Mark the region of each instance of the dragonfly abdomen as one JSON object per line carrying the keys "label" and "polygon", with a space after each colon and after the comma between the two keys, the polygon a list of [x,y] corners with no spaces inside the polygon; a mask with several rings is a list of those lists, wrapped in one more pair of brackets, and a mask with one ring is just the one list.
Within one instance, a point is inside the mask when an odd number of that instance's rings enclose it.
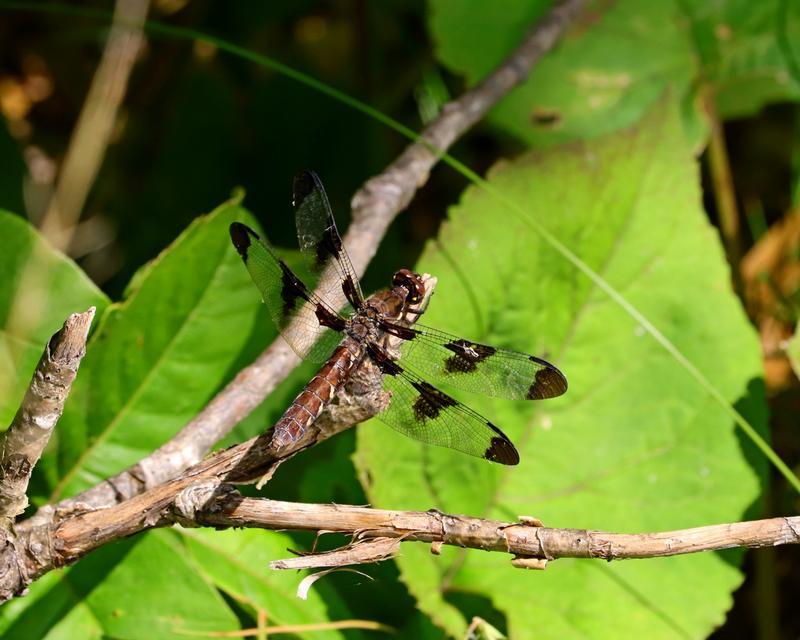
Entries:
{"label": "dragonfly abdomen", "polygon": [[272,442],[274,446],[280,448],[294,443],[304,436],[309,426],[316,420],[355,367],[361,362],[365,351],[363,344],[351,338],[346,338],[336,349],[319,371],[297,396],[274,427]]}

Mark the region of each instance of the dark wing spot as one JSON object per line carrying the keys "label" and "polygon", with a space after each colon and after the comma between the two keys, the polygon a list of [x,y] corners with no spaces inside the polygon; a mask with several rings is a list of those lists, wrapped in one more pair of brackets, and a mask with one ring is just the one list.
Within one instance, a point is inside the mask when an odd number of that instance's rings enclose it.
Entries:
{"label": "dark wing spot", "polygon": [[233,244],[244,261],[247,262],[248,254],[248,250],[252,242],[251,238],[259,239],[258,234],[244,224],[237,222],[232,222],[229,228],[229,232]]}
{"label": "dark wing spot", "polygon": [[325,265],[328,259],[332,256],[338,258],[342,251],[342,242],[334,226],[330,225],[325,230],[315,250],[315,268],[320,269]]}
{"label": "dark wing spot", "polygon": [[362,301],[352,277],[348,276],[342,281],[342,290],[347,300],[352,304],[354,308],[359,308],[362,302]]}
{"label": "dark wing spot", "polygon": [[304,199],[312,193],[316,185],[313,172],[308,171],[303,171],[295,176],[293,182],[293,205],[296,207],[300,207]]}
{"label": "dark wing spot", "polygon": [[559,370],[545,362],[530,355],[530,359],[537,363],[546,365],[545,367],[536,372],[535,379],[528,391],[526,397],[530,400],[551,398],[559,396],[566,392],[567,388],[567,381],[565,377]]}
{"label": "dark wing spot", "polygon": [[284,303],[283,311],[284,317],[287,321],[291,314],[295,309],[299,300],[310,301],[310,295],[304,284],[295,275],[285,263],[281,260],[279,264],[282,271],[282,282],[281,297]]}
{"label": "dark wing spot", "polygon": [[398,364],[394,362],[384,350],[373,343],[369,343],[367,347],[370,356],[383,374],[394,376],[399,375],[404,370]]}
{"label": "dark wing spot", "polygon": [[456,400],[424,381],[421,382],[411,381],[412,386],[418,390],[420,394],[413,406],[414,414],[418,421],[424,423],[428,418],[435,419],[443,409],[449,406],[453,406],[457,404]]}
{"label": "dark wing spot", "polygon": [[399,375],[403,370],[400,366],[390,359],[387,358],[377,362],[378,366],[383,374],[394,376]]}
{"label": "dark wing spot", "polygon": [[475,371],[479,363],[496,353],[496,349],[488,345],[476,344],[463,339],[458,339],[443,345],[455,354],[444,361],[444,368],[447,373],[469,373]]}
{"label": "dark wing spot", "polygon": [[498,437],[494,437],[484,454],[485,459],[502,464],[509,465],[517,465],[520,460],[519,455],[515,447],[506,439]]}
{"label": "dark wing spot", "polygon": [[318,304],[315,310],[315,314],[321,325],[337,331],[343,331],[345,328],[345,320],[338,316],[322,305]]}
{"label": "dark wing spot", "polygon": [[379,325],[382,330],[389,334],[407,341],[412,340],[419,334],[414,328],[405,327],[384,321],[380,321]]}

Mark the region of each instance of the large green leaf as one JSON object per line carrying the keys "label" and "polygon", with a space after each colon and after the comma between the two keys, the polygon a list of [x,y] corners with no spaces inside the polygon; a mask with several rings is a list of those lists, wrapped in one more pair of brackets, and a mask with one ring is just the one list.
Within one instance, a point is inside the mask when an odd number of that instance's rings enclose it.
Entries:
{"label": "large green leaf", "polygon": [[[423,446],[392,433],[376,421],[360,428],[357,459],[371,504],[391,508],[431,508],[510,521],[523,514],[539,517],[550,526],[643,532],[738,520],[759,493],[759,479],[728,416],[642,328],[518,219],[513,219],[488,193],[470,187],[417,266],[439,277],[439,284],[425,322],[480,341],[550,357],[564,370],[571,387],[563,398],[535,403],[511,402],[475,397],[461,398],[502,427],[519,447],[522,459],[519,467],[502,467],[442,449]],[[636,128],[586,144],[555,148],[496,166],[489,180],[528,210],[653,321],[731,401],[762,426],[765,406],[758,341],[730,287],[728,270],[716,234],[702,211],[697,166],[682,130],[678,111],[664,100]],[[440,557],[431,556],[423,545],[404,545],[399,563],[405,580],[423,610],[452,635],[462,634],[467,615],[446,600],[461,591],[487,597],[507,618],[511,638],[622,637],[674,638],[679,631],[697,638],[721,622],[741,577],[734,560],[713,553],[664,559],[609,564],[585,560],[557,560],[543,573],[514,570],[504,555],[449,549]]]}
{"label": "large green leaf", "polygon": [[[252,220],[249,214],[235,201],[196,221],[166,251],[136,274],[128,288],[125,301],[112,305],[103,316],[89,347],[60,426],[59,452],[62,477],[52,497],[71,495],[129,466],[161,445],[202,408],[215,391],[235,373],[229,370],[249,341],[260,310],[257,293],[229,240],[227,228],[232,220]],[[268,333],[268,325],[257,329]]]}
{"label": "large green leaf", "polygon": [[[288,548],[294,546],[290,538],[283,534],[254,529],[218,531],[195,529],[181,531],[192,558],[204,574],[224,591],[237,600],[266,612],[270,625],[306,625],[327,622],[329,618],[325,604],[315,588],[310,590],[307,601],[298,598],[296,594],[299,578],[297,573],[274,571],[267,568],[270,561],[286,556]],[[330,639],[343,638],[338,631],[317,632],[297,636]]]}
{"label": "large green leaf", "polygon": [[[669,86],[677,100],[690,103],[698,86],[708,81],[716,96],[718,109],[723,118],[752,113],[768,102],[800,98],[800,79],[792,77],[791,48],[800,35],[800,12],[796,6],[781,19],[782,0],[768,0],[755,6],[743,0],[720,0],[711,3],[700,0],[660,0],[644,3],[633,0],[610,3],[596,1],[586,8],[557,48],[536,65],[528,80],[493,110],[490,119],[529,143],[550,144],[593,136],[631,125],[638,120]],[[438,58],[451,69],[464,74],[473,84],[499,64],[520,41],[528,27],[553,4],[545,0],[502,0],[498,3],[474,3],[461,0],[430,0],[430,29],[436,41]],[[695,112],[689,109],[687,123],[694,141],[700,126]],[[786,39],[779,38],[778,25],[785,30]]]}
{"label": "large green leaf", "polygon": [[752,114],[768,103],[800,99],[800,4],[787,0],[770,0],[754,3],[743,0],[719,0],[712,2],[694,0],[681,5],[691,21],[696,49],[702,61],[704,72],[713,85],[720,114],[724,117],[736,117]]}
{"label": "large green leaf", "polygon": [[84,311],[92,305],[97,306],[97,313],[101,314],[108,303],[107,299],[72,261],[50,247],[24,219],[0,209],[0,338],[0,424],[5,428],[14,416],[37,363],[51,335],[58,330],[71,313]]}
{"label": "large green leaf", "polygon": [[197,575],[195,568],[182,552],[181,546],[170,532],[159,531],[150,533],[136,540],[108,546],[86,558],[69,570],[50,574],[33,584],[29,597],[14,601],[3,608],[0,617],[0,632],[3,638],[48,638],[115,638],[131,640],[184,638],[205,632],[233,631],[240,628],[239,622],[218,592]]}
{"label": "large green leaf", "polygon": [[81,593],[69,582],[69,574],[73,569],[52,571],[33,583],[24,598],[17,598],[6,603],[0,610],[0,637],[9,640],[21,637],[34,639],[39,638],[84,638],[88,640],[100,639],[103,635],[102,626],[91,610],[82,599]]}

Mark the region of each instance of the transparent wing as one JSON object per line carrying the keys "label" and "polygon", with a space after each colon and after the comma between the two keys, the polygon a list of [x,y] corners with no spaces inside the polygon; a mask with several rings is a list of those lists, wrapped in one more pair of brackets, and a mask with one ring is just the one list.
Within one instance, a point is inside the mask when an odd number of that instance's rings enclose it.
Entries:
{"label": "transparent wing", "polygon": [[377,415],[381,420],[404,435],[429,444],[446,447],[502,464],[515,465],[519,463],[519,455],[513,444],[501,430],[483,417],[390,359],[388,355],[375,345],[370,345],[368,352],[383,373],[383,387],[392,394],[389,406]]}
{"label": "transparent wing", "polygon": [[548,362],[534,356],[501,349],[463,339],[435,329],[417,324],[402,336],[406,339],[400,348],[401,362],[433,382],[448,385],[471,392],[508,399],[541,399],[561,396],[567,389],[567,380],[561,371]]}
{"label": "transparent wing", "polygon": [[363,301],[363,296],[357,276],[338,232],[328,199],[319,177],[313,172],[308,171],[298,174],[293,180],[293,199],[299,246],[311,272],[318,281],[317,287],[325,297],[337,308],[341,308],[345,299],[357,309]]}
{"label": "transparent wing", "polygon": [[300,357],[316,362],[325,361],[343,336],[341,332],[344,328],[345,320],[324,301],[312,292],[306,286],[274,252],[270,246],[253,230],[241,223],[235,222],[230,225],[231,239],[258,289],[280,333]]}

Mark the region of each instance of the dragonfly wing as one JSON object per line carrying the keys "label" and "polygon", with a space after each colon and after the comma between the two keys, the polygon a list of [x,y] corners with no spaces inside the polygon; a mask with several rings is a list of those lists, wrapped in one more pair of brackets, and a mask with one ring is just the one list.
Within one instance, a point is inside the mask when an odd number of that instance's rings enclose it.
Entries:
{"label": "dragonfly wing", "polygon": [[541,399],[561,396],[567,389],[567,380],[559,369],[545,360],[529,355],[474,342],[434,329],[417,324],[404,335],[405,340],[400,349],[402,363],[431,381],[475,393],[509,399]]}
{"label": "dragonfly wing", "polygon": [[295,176],[293,184],[293,199],[299,246],[311,272],[321,283],[321,290],[326,299],[336,303],[339,309],[346,299],[355,309],[359,307],[364,300],[359,281],[338,231],[326,193],[319,177],[314,172],[306,171]]}
{"label": "dragonfly wing", "polygon": [[428,444],[446,447],[502,464],[515,465],[519,463],[519,455],[513,444],[501,430],[485,418],[390,359],[384,351],[375,345],[370,345],[368,352],[383,374],[383,387],[392,395],[388,407],[377,415],[378,418],[404,435]]}
{"label": "dragonfly wing", "polygon": [[241,223],[233,222],[230,227],[231,238],[272,317],[281,334],[300,357],[317,362],[325,361],[342,338],[345,320],[324,301],[306,286],[264,240],[253,230]]}

